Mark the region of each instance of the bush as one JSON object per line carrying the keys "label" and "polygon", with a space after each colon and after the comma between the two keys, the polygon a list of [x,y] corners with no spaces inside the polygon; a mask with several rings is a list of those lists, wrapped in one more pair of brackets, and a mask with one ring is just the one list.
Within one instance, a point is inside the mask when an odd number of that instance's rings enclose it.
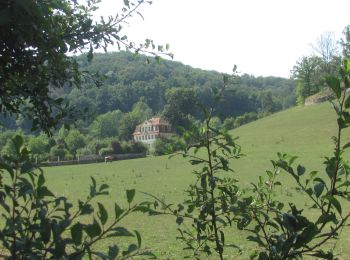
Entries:
{"label": "bush", "polygon": [[235,122],[235,118],[231,117],[228,117],[227,119],[226,117],[223,123],[223,128],[227,130],[233,129],[234,127]]}
{"label": "bush", "polygon": [[115,140],[114,139],[111,143],[111,147],[113,151],[114,154],[121,154],[122,152],[122,147],[119,141]]}
{"label": "bush", "polygon": [[157,156],[162,155],[174,153],[176,151],[178,151],[184,148],[185,146],[184,142],[182,139],[175,137],[171,137],[173,138],[165,139],[158,139],[154,142],[153,146],[153,150],[152,153]]}
{"label": "bush", "polygon": [[132,153],[131,145],[127,142],[125,141],[121,143],[122,149],[122,153],[125,154]]}
{"label": "bush", "polygon": [[148,151],[148,147],[144,144],[140,142],[136,142],[131,145],[131,149],[132,153],[146,153]]}
{"label": "bush", "polygon": [[235,128],[248,123],[254,121],[258,119],[258,117],[256,113],[254,112],[249,112],[237,117],[234,124],[234,128]]}

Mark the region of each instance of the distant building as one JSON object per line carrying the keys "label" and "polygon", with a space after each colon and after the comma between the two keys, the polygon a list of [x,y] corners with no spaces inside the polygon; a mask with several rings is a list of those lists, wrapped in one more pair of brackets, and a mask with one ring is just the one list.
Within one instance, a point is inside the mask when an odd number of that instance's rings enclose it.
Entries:
{"label": "distant building", "polygon": [[153,118],[152,118],[145,121],[141,124],[136,126],[133,136],[134,141],[140,142],[150,145],[148,146],[152,146],[152,145],[156,139],[163,138],[167,138],[171,136],[172,134],[172,128],[170,124],[165,120],[161,118],[157,117]]}

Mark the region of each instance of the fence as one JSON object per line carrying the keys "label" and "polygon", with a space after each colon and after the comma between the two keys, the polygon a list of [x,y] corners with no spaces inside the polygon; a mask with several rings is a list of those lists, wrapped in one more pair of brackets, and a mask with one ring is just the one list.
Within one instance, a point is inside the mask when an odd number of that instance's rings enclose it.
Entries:
{"label": "fence", "polygon": [[[79,156],[77,160],[57,161],[53,161],[40,163],[40,167],[53,166],[74,165],[77,164],[85,164],[94,163],[105,162],[105,158],[101,156],[97,155],[89,155],[85,156],[81,156],[80,158]],[[146,157],[146,153],[139,153],[135,154],[119,154],[109,155],[113,157],[113,160],[124,160],[131,159],[142,158]]]}

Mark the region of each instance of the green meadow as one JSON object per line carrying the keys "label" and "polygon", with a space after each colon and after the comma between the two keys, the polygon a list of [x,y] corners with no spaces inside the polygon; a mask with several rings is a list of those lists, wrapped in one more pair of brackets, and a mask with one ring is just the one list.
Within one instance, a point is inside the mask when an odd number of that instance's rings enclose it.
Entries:
{"label": "green meadow", "polygon": [[[304,165],[308,171],[317,170],[323,174],[323,161],[325,156],[330,156],[333,148],[331,136],[336,134],[336,119],[330,103],[303,107],[296,107],[270,116],[246,125],[232,131],[232,136],[240,138],[236,142],[241,145],[245,156],[240,159],[231,161],[231,166],[235,172],[231,174],[240,181],[242,187],[248,187],[251,182],[257,182],[259,175],[263,175],[267,169],[271,169],[270,159],[276,159],[276,152],[283,152],[299,156],[297,163]],[[59,195],[64,195],[76,202],[79,198],[83,199],[89,193],[90,176],[94,177],[98,183],[107,183],[110,187],[110,195],[99,198],[110,212],[114,215],[114,201],[125,205],[125,189],[134,189],[138,190],[135,201],[153,200],[140,192],[150,193],[170,203],[176,204],[183,201],[185,197],[184,191],[194,179],[192,172],[194,168],[184,158],[177,156],[170,159],[166,156],[130,160],[72,166],[50,167],[44,169],[49,187]],[[177,234],[177,225],[174,218],[170,216],[149,216],[141,214],[135,214],[126,219],[122,225],[132,230],[137,230],[141,232],[144,247],[150,249],[159,259],[182,259],[187,253],[182,250],[183,244],[176,239]],[[240,247],[240,251],[233,246],[225,249],[227,259],[247,259],[255,245],[245,239],[247,234],[233,227],[226,230],[227,244],[234,244]],[[291,202],[305,206],[311,216],[313,212],[307,208],[311,203],[296,190],[292,181],[286,173],[279,176],[285,185],[276,191],[276,195],[286,202]],[[350,240],[350,230],[344,230],[339,241],[336,245],[335,250],[341,259],[346,259],[350,252],[348,248]],[[103,248],[112,241],[105,240],[96,246]],[[350,138],[350,132],[344,134],[344,142]],[[119,244],[123,244],[125,240],[113,241]]]}

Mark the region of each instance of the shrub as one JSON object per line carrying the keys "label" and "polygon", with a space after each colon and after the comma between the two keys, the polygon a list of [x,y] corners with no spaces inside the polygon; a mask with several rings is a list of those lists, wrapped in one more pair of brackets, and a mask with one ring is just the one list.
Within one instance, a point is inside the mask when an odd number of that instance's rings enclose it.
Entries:
{"label": "shrub", "polygon": [[131,149],[132,153],[146,153],[148,150],[148,146],[147,146],[144,144],[140,142],[136,142],[131,144]]}
{"label": "shrub", "polygon": [[232,117],[228,117],[227,119],[226,117],[223,123],[223,128],[227,130],[233,129],[234,128],[235,118]]}
{"label": "shrub", "polygon": [[122,148],[122,153],[125,154],[132,153],[132,151],[130,143],[129,143],[125,141],[124,140],[121,144]]}
{"label": "shrub", "polygon": [[163,139],[158,139],[154,142],[153,146],[153,150],[152,153],[157,156],[162,155],[174,153],[176,151],[178,151],[184,148],[185,146],[184,141],[181,139],[177,137],[171,137],[173,138]]}
{"label": "shrub", "polygon": [[111,147],[113,151],[114,154],[121,154],[122,152],[122,147],[119,141],[115,140],[114,139],[111,143]]}

